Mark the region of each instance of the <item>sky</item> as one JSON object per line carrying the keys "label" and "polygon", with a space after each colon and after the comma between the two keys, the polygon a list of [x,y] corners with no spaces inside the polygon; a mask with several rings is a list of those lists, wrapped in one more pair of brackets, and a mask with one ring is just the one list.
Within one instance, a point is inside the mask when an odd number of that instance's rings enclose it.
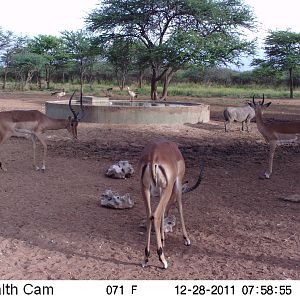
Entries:
{"label": "sky", "polygon": [[[10,30],[17,34],[27,35],[31,37],[41,34],[58,35],[65,30],[73,30],[75,31],[84,27],[84,18],[102,1],[98,0],[52,0],[48,1],[38,0],[0,0],[1,6],[0,26],[4,30]],[[270,29],[274,30],[281,29],[285,30],[289,28],[293,31],[300,32],[300,18],[299,16],[300,0],[244,0],[246,4],[249,4],[253,9],[256,16],[261,25],[258,35],[264,37]]]}
{"label": "sky", "polygon": [[[34,37],[40,34],[59,36],[61,31],[75,31],[84,28],[85,25],[84,18],[102,1],[98,0],[52,0],[48,1],[38,0],[0,0],[1,15],[0,20],[0,27],[4,30],[10,30],[19,35],[26,35],[30,37]],[[262,46],[265,38],[269,30],[284,30],[289,29],[294,32],[300,32],[300,18],[299,16],[300,0],[244,0],[245,3],[251,6],[259,24],[259,31],[249,35],[249,39],[258,37],[258,46]]]}
{"label": "sky", "polygon": [[4,30],[9,30],[18,35],[27,35],[31,38],[40,34],[47,35],[52,35],[59,36],[61,31],[75,31],[83,28],[85,24],[84,19],[100,2],[100,0],[52,0],[48,1],[38,0],[0,0],[0,9],[1,13],[0,22],[0,27]]}

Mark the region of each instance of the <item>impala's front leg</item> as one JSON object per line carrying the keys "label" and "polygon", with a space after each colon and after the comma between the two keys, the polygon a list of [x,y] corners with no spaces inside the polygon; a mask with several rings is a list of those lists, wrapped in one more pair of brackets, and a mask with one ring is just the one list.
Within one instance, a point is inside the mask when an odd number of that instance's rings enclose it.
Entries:
{"label": "impala's front leg", "polygon": [[[8,131],[4,134],[2,136],[0,131],[0,145],[2,144],[8,139],[12,136],[12,133]],[[2,169],[5,173],[7,170],[4,166],[2,162],[0,160],[0,169]]]}
{"label": "impala's front leg", "polygon": [[36,134],[36,136],[41,143],[43,147],[43,158],[41,170],[44,171],[45,171],[46,167],[45,165],[46,163],[47,149],[47,145],[42,135],[40,134]]}
{"label": "impala's front leg", "polygon": [[272,172],[273,167],[273,163],[274,155],[276,147],[276,143],[275,141],[271,141],[269,144],[270,148],[269,149],[268,163],[268,167],[264,174],[259,178],[263,179],[270,179]]}
{"label": "impala's front leg", "polygon": [[37,170],[38,172],[39,168],[36,163],[36,142],[37,138],[35,134],[33,134],[32,133],[31,138],[33,145],[33,165],[36,171]]}

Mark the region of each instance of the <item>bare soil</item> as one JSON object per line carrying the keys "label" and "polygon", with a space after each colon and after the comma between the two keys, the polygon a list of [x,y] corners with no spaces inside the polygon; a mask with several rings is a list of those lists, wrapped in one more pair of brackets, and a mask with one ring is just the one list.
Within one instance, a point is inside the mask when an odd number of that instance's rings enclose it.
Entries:
{"label": "bare soil", "polygon": [[[192,99],[201,102],[211,104],[211,122],[207,124],[162,125],[108,125],[83,123],[79,125],[79,141],[73,141],[65,130],[47,132],[48,148],[47,168],[45,173],[35,171],[32,166],[32,146],[30,140],[23,138],[11,138],[0,147],[0,156],[9,171],[0,173],[0,279],[223,279],[300,279],[300,203],[281,201],[282,197],[300,194],[300,147],[282,147],[277,150],[274,161],[274,172],[271,180],[260,180],[259,176],[266,166],[267,148],[253,121],[250,133],[240,131],[240,124],[235,124],[229,133],[224,133],[222,111],[225,105],[239,105],[245,101],[230,99]],[[139,155],[145,144],[157,137],[165,137],[178,143],[187,164],[186,179],[193,183],[197,177],[201,160],[205,161],[205,178],[197,190],[185,195],[183,202],[186,225],[192,244],[189,248],[184,246],[180,223],[176,224],[174,231],[167,234],[165,250],[169,265],[168,270],[162,270],[156,254],[155,239],[152,235],[151,254],[148,268],[141,268],[145,244],[145,230],[138,225],[145,219],[145,210],[141,196],[137,173],[127,180],[116,180],[105,177],[105,172],[109,166],[120,160],[128,160],[136,167]],[[23,109],[36,109],[44,111],[44,101],[52,99],[47,93],[0,93],[0,110]],[[136,203],[132,209],[120,210],[107,209],[99,205],[101,193],[108,187],[122,194],[129,193]],[[300,100],[273,100],[266,117],[279,119],[300,119]],[[41,146],[37,150],[41,157]]]}

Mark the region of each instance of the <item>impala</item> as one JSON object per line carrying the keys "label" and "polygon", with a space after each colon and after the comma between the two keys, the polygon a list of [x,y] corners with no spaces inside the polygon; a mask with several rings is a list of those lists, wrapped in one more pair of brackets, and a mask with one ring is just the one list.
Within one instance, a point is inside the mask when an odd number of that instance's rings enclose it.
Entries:
{"label": "impala", "polygon": [[[67,129],[72,135],[74,139],[77,139],[77,129],[78,123],[84,114],[82,102],[82,94],[80,98],[80,112],[76,113],[70,104],[75,93],[75,91],[69,100],[69,108],[73,115],[73,119],[70,116],[66,119],[58,119],[49,117],[37,110],[16,110],[0,112],[0,145],[2,144],[13,135],[21,136],[23,135],[31,137],[33,144],[33,164],[36,170],[40,169],[36,163],[36,140],[39,140],[43,147],[43,158],[41,170],[44,171],[46,168],[45,163],[46,165],[47,145],[43,133],[48,130]],[[6,169],[0,160],[0,167],[4,172]]]}
{"label": "impala", "polygon": [[255,109],[256,122],[258,130],[262,135],[267,143],[269,144],[269,148],[268,165],[266,170],[260,178],[265,179],[263,178],[270,179],[272,172],[274,155],[276,147],[282,145],[291,145],[300,143],[300,121],[289,121],[269,120],[267,121],[262,118],[263,110],[271,105],[271,102],[264,104],[264,94],[261,102],[256,103],[253,96],[252,103],[248,104]]}
{"label": "impala", "polygon": [[[203,166],[201,169],[199,178],[195,185],[191,188],[183,189],[182,181],[185,171],[185,162],[180,151],[175,143],[167,140],[156,140],[145,147],[141,155],[139,162],[139,166],[141,186],[141,190],[146,209],[147,219],[147,237],[144,260],[142,264],[143,268],[147,265],[150,254],[150,241],[152,222],[155,230],[157,245],[157,252],[164,269],[166,269],[168,265],[163,252],[164,242],[164,236],[163,221],[165,214],[168,214],[170,207],[177,202],[185,245],[189,246],[191,243],[187,233],[183,217],[182,200],[182,193],[190,192],[199,186],[203,176]],[[152,212],[151,197],[152,193],[155,189],[159,189],[159,200],[154,212]]]}

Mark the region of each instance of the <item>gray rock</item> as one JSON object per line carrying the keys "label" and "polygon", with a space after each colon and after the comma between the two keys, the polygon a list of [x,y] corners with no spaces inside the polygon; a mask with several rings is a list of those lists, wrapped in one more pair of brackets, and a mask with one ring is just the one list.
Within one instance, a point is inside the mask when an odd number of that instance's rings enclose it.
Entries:
{"label": "gray rock", "polygon": [[119,179],[123,179],[131,177],[134,172],[134,170],[131,164],[127,161],[119,161],[118,163],[113,165],[107,170],[106,175],[107,176],[111,178]]}
{"label": "gray rock", "polygon": [[123,209],[132,208],[134,205],[134,201],[133,201],[128,193],[122,196],[121,196],[116,192],[111,191],[113,190],[108,189],[102,194],[100,198],[100,202],[101,206],[104,206],[110,208],[119,209]]}

